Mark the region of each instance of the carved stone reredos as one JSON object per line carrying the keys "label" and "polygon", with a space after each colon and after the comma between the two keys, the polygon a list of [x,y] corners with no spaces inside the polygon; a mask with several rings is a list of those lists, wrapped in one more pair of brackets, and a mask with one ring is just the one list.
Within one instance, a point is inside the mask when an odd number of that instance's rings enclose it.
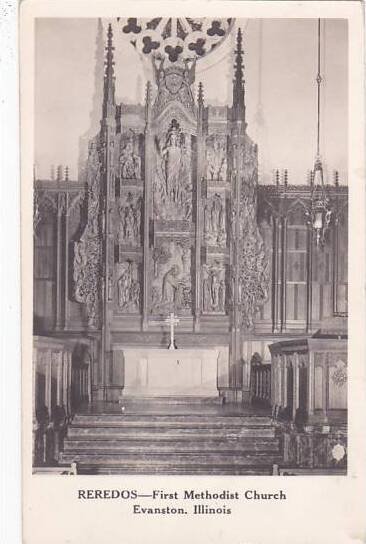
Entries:
{"label": "carved stone reredos", "polygon": [[[195,76],[195,61],[189,65],[189,62],[169,64],[161,60],[158,66],[154,60],[153,63],[155,81],[157,88],[157,92],[153,108],[154,120],[156,125],[166,130],[171,120],[171,112],[184,130],[196,130],[196,108],[191,86],[194,82]],[[173,113],[170,106],[173,106]]]}

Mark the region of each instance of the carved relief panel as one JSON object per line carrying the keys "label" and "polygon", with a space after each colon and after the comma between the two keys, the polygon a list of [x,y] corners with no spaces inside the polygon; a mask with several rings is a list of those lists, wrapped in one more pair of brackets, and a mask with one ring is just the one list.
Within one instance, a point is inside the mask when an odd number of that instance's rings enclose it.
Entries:
{"label": "carved relief panel", "polygon": [[153,249],[152,254],[151,273],[152,271],[151,296],[151,313],[160,314],[166,314],[172,311],[190,312],[191,308],[191,249],[189,240],[165,240],[160,240],[157,246]]}
{"label": "carved relief panel", "polygon": [[141,237],[142,215],[143,210],[142,205],[142,198],[139,194],[135,194],[129,191],[127,194],[123,194],[117,202],[116,227],[117,230],[116,234],[117,242],[121,245],[136,247],[141,246]]}
{"label": "carved relief panel", "polygon": [[79,240],[74,243],[73,282],[75,302],[85,303],[88,322],[89,326],[93,328],[99,326],[100,321],[102,276],[102,237],[104,233],[104,210],[102,206],[101,184],[102,180],[101,171],[103,149],[97,147],[97,142],[91,141],[89,148],[89,153],[87,165],[87,218],[84,230]]}
{"label": "carved relief panel", "polygon": [[[257,156],[257,146],[246,136],[241,158],[243,171],[243,178],[240,185],[240,202],[236,203],[234,198],[232,202],[231,211],[232,216],[230,236],[231,240],[231,245],[238,253],[239,261],[238,271],[233,270],[231,281],[231,294],[234,295],[235,274],[238,273],[238,297],[237,302],[240,308],[243,326],[251,330],[254,325],[254,318],[258,310],[268,298],[268,262],[263,240],[257,224],[257,169],[258,165]],[[237,240],[235,224],[238,219],[239,235]],[[232,304],[236,303],[233,299]]]}
{"label": "carved relief panel", "polygon": [[116,273],[115,292],[118,310],[124,313],[139,313],[140,311],[141,296],[140,279],[140,272],[138,264],[130,260],[128,260],[116,265]]}
{"label": "carved relief panel", "polygon": [[208,196],[205,202],[204,213],[204,241],[207,246],[226,247],[226,208],[224,195],[217,192]]}
{"label": "carved relief panel", "polygon": [[118,175],[121,180],[141,180],[141,160],[140,137],[132,130],[127,131],[129,132],[121,134],[120,143],[119,158],[118,171]]}
{"label": "carved relief panel", "polygon": [[190,220],[192,215],[192,196],[191,161],[191,140],[190,136],[184,133],[176,120],[173,118],[167,132],[155,137],[155,165],[153,175],[153,211],[154,219],[161,220]]}
{"label": "carved relief panel", "polygon": [[206,178],[209,182],[212,181],[222,182],[227,180],[227,140],[226,135],[215,134],[208,137],[206,145]]}
{"label": "carved relief panel", "polygon": [[221,314],[225,313],[226,295],[225,266],[216,260],[214,263],[206,264],[202,265],[202,271],[201,276],[202,286],[201,290],[202,296],[202,307],[203,313],[217,313]]}

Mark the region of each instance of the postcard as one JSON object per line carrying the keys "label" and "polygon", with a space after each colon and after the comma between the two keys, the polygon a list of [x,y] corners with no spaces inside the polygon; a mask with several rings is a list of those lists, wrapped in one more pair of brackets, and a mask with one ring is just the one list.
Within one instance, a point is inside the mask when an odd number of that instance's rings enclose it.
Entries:
{"label": "postcard", "polygon": [[365,454],[365,205],[363,60],[364,36],[362,5],[357,2],[157,2],[75,2],[27,0],[21,4],[20,39],[22,174],[22,235],[23,531],[26,544],[185,542],[241,544],[311,544],[365,542]]}

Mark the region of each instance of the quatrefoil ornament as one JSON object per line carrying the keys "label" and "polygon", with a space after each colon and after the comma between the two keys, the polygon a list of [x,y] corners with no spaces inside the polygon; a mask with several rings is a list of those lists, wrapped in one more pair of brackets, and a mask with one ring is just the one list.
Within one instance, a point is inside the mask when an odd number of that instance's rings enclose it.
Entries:
{"label": "quatrefoil ornament", "polygon": [[129,35],[130,41],[142,55],[146,56],[150,55],[159,60],[167,60],[172,63],[180,61],[199,59],[204,57],[214,50],[223,42],[230,32],[235,19],[190,18],[186,17],[170,18],[157,17],[152,19],[136,18],[120,19],[123,33]]}

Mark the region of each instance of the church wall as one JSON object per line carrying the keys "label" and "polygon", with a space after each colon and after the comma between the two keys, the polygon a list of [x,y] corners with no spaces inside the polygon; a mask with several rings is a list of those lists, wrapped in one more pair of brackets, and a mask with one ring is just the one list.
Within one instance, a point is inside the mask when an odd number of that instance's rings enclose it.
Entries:
{"label": "church wall", "polygon": [[309,224],[307,213],[311,191],[310,186],[258,186],[259,198],[258,219],[266,248],[268,263],[268,271],[271,285],[269,297],[257,314],[255,329],[258,334],[267,332],[289,334],[309,334],[322,327],[324,322],[335,316],[347,316],[347,188],[338,186],[328,187],[333,208],[332,222],[325,233],[324,244],[316,244],[315,237]]}
{"label": "church wall", "polygon": [[[263,362],[270,362],[268,347],[276,339],[310,335],[329,317],[346,314],[347,188],[336,186],[328,187],[335,212],[323,246],[317,248],[309,218],[314,188],[309,185],[287,185],[287,173],[283,185],[258,186],[258,148],[246,132],[241,46],[237,52],[232,108],[205,106],[202,86],[196,100],[192,92],[196,66],[154,61],[155,87],[148,85],[145,106],[116,104],[112,46],[110,30],[100,133],[90,141],[84,184],[58,179],[38,183],[38,189],[47,195],[49,212],[42,213],[35,244],[35,311],[44,331],[89,332],[97,339],[93,381],[96,393],[102,399],[106,388],[114,401],[121,386],[121,363],[114,355],[114,346],[118,344],[127,347],[166,347],[168,342],[165,320],[171,311],[177,313],[180,320],[177,331],[179,348],[222,346],[224,353],[220,374],[223,387],[249,386],[251,360],[256,353]],[[237,374],[244,359],[243,383]]]}
{"label": "church wall", "polygon": [[56,218],[53,210],[46,210],[44,214],[43,220],[39,227],[37,235],[34,240],[34,326],[36,330],[52,330],[56,322],[56,241]]}
{"label": "church wall", "polygon": [[[253,331],[244,334],[242,345],[242,358],[248,365],[257,354],[264,363],[270,363],[268,346],[273,342],[309,334],[321,327],[324,321],[336,314],[343,315],[346,311],[347,273],[347,194],[342,195],[342,213],[327,234],[324,248],[312,248],[311,330],[306,331],[306,316],[308,300],[306,296],[308,247],[306,219],[301,207],[294,208],[288,218],[286,230],[286,326],[281,329],[282,261],[283,236],[281,229],[271,216],[263,219],[258,209],[258,218],[268,261],[269,291],[267,300],[257,313]],[[57,211],[50,206],[44,211],[35,242],[34,266],[35,304],[35,323],[42,327],[41,331],[51,335],[57,330],[57,246],[68,247],[68,260],[72,263],[74,242],[79,235],[84,221],[85,201],[81,198],[79,204],[70,209],[67,221],[60,230],[61,239],[57,241]],[[194,322],[189,316],[181,322],[177,331],[179,347],[213,347],[221,339],[220,350],[224,354],[221,359],[219,373],[220,388],[224,391],[229,387],[228,358],[230,315],[203,312],[200,323],[200,333],[194,330]],[[113,317],[111,323],[112,342],[122,342],[127,346],[145,345],[152,347],[165,347],[168,341],[166,328],[150,323],[148,332],[141,336],[141,307],[121,309],[117,289],[114,294]],[[77,303],[73,296],[73,278],[69,273],[67,293],[64,278],[60,283],[63,294],[63,307],[61,315],[65,315],[64,330],[84,332],[88,330],[85,304]],[[105,378],[100,363],[102,348],[99,341],[96,345],[92,374],[94,398],[103,398]],[[123,262],[132,256],[141,268],[135,273],[142,283],[142,248],[136,243],[118,248],[120,252],[115,257],[118,272],[118,258]],[[113,359],[108,367],[109,396],[111,400],[117,400],[121,387],[121,365]],[[122,185],[122,191],[130,200],[131,186]],[[230,204],[230,193],[225,193],[225,206]],[[273,282],[273,265],[277,269],[277,282]],[[115,223],[117,240],[120,224],[116,219]],[[211,259],[206,247],[202,254]],[[258,192],[260,201],[262,189],[259,185]],[[278,237],[274,236],[274,228],[278,229]],[[205,236],[203,232],[202,243],[205,248]],[[63,262],[65,253],[61,253],[59,257]],[[117,199],[117,207],[122,202]],[[68,235],[68,243],[63,239]],[[100,332],[94,331],[97,338]],[[136,195],[142,195],[138,189]]]}

